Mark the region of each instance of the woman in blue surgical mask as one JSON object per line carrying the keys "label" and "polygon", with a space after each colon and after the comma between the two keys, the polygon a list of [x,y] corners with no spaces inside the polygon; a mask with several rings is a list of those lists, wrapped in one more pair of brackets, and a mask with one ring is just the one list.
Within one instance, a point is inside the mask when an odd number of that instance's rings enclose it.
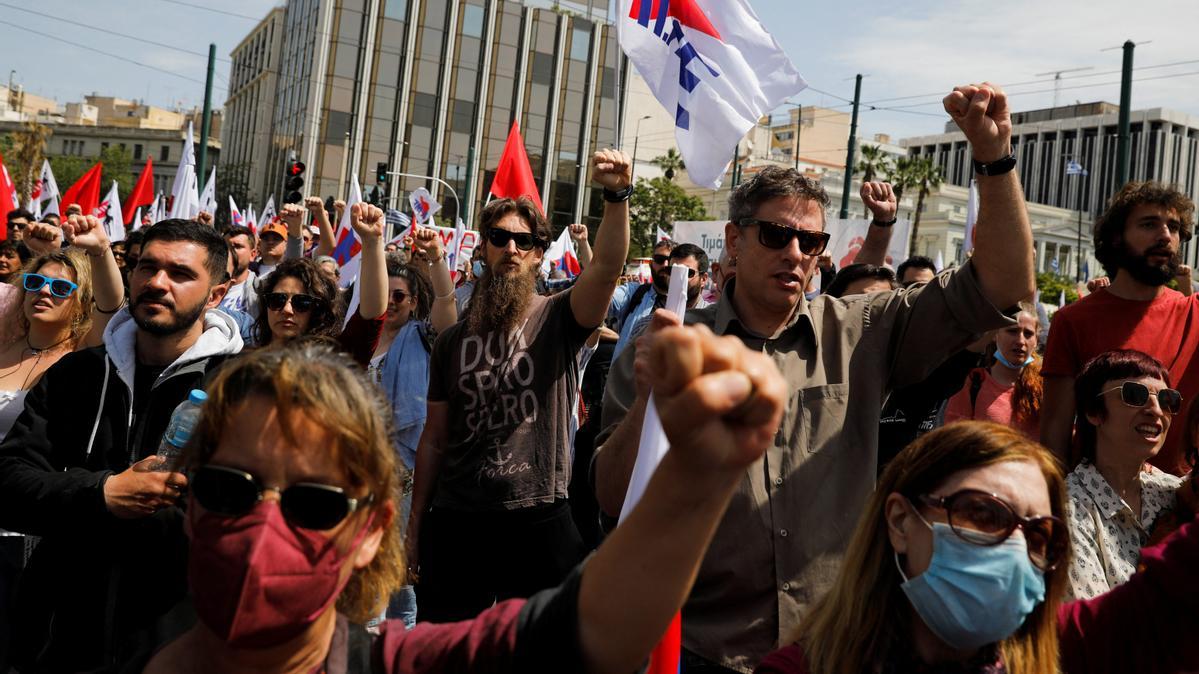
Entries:
{"label": "woman in blue surgical mask", "polygon": [[991,338],[994,344],[994,353],[989,367],[972,370],[962,388],[949,400],[945,412],[945,421],[970,420],[990,421],[1015,427],[1034,439],[1039,437],[1039,413],[1043,395],[1041,365],[1037,351],[1040,323],[1035,309],[1031,304],[1023,303],[1014,325],[994,332]]}
{"label": "woman in blue surgical mask", "polygon": [[767,656],[755,671],[761,674],[796,674],[932,672],[986,674],[1045,674],[1095,672],[1167,672],[1193,670],[1199,659],[1193,604],[1199,600],[1199,577],[1192,571],[1199,562],[1199,525],[1190,522],[1160,545],[1142,552],[1143,571],[1118,588],[1091,601],[1063,603],[1071,547],[1065,523],[1066,489],[1062,473],[1050,452],[1012,428],[984,422],[959,422],[920,437],[890,463],[866,506],[831,589],[812,606],[790,645]]}

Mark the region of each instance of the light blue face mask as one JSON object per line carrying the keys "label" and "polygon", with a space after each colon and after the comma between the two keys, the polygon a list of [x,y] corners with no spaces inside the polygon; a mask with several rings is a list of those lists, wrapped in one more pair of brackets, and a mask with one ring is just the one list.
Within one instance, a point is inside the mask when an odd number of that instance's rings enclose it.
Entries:
{"label": "light blue face mask", "polygon": [[484,272],[484,266],[482,260],[475,260],[472,264],[472,271],[473,277],[477,279],[481,277]]}
{"label": "light blue face mask", "polygon": [[1024,537],[1014,534],[1000,544],[987,547],[973,544],[958,537],[946,523],[931,524],[934,544],[933,553],[928,569],[916,578],[908,579],[899,563],[898,552],[894,559],[905,582],[900,586],[915,610],[930,630],[949,646],[960,650],[974,649],[1003,640],[1019,629],[1027,617],[1045,598],[1044,574],[1031,563]]}
{"label": "light blue face mask", "polygon": [[1010,362],[1004,357],[1001,351],[997,350],[996,349],[995,356],[998,361],[1009,369],[1019,370],[1033,362],[1034,358],[1030,354],[1023,363],[1018,365]]}

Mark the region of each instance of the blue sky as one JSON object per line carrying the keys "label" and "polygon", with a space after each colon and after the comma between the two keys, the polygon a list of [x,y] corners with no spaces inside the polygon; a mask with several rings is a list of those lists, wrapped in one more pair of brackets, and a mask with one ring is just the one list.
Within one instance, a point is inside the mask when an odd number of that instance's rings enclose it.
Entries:
{"label": "blue sky", "polygon": [[[1092,68],[1062,75],[1061,102],[1105,100],[1118,103],[1121,51],[1100,51],[1128,40],[1153,41],[1137,48],[1133,104],[1135,108],[1168,107],[1199,115],[1199,52],[1192,32],[1199,23],[1199,4],[1194,0],[1143,0],[1134,5],[1116,0],[923,0],[838,2],[789,0],[749,0],[812,87],[795,99],[805,105],[839,106],[852,96],[854,73],[864,73],[863,101],[885,109],[862,109],[861,136],[887,132],[896,138],[941,131],[946,119],[937,101],[956,84],[984,79],[1008,85],[1015,110],[1052,106],[1054,86],[1046,71]],[[13,69],[15,81],[33,92],[68,102],[92,91],[159,104],[201,105],[208,43],[216,42],[218,58],[223,60],[256,21],[280,0],[46,0],[35,3],[0,0],[0,79]],[[223,102],[230,65],[218,59],[214,100]],[[81,44],[128,60],[84,50]],[[128,39],[105,32],[115,31],[140,38]],[[54,19],[32,14],[21,8],[58,17]]]}

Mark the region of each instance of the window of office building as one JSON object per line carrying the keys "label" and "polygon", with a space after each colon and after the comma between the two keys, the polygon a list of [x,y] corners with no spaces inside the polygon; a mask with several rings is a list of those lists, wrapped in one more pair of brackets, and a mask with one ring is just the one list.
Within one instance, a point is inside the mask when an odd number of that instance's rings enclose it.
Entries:
{"label": "window of office building", "polygon": [[169,161],[170,157],[170,148],[167,144],[160,147],[160,153],[159,162],[165,162]]}
{"label": "window of office building", "polygon": [[462,35],[477,38],[483,38],[484,18],[485,13],[483,7],[471,4],[465,4],[463,10],[461,27]]}
{"label": "window of office building", "polygon": [[415,126],[427,127],[431,128],[436,124],[437,106],[437,101],[436,96],[420,92],[414,92],[412,98],[413,102],[412,115],[412,124]]}

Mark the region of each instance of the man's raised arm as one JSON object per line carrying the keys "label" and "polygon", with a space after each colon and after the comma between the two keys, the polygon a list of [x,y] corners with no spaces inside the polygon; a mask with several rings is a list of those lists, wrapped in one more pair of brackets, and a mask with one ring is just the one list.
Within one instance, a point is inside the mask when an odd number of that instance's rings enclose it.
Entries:
{"label": "man's raised arm", "polygon": [[[622,200],[610,201],[605,198],[604,213],[597,235],[591,262],[582,272],[570,294],[571,309],[577,324],[587,328],[597,328],[606,317],[613,293],[617,286],[628,253],[629,239],[629,203],[626,195]],[[626,154],[617,150],[601,150],[593,156],[593,179],[604,188],[605,197],[613,193],[622,193],[631,186],[631,162]]]}
{"label": "man's raised arm", "polygon": [[982,291],[992,305],[1001,310],[1033,297],[1035,288],[1032,236],[1024,198],[1017,174],[1013,168],[1011,140],[1012,124],[1006,96],[998,86],[985,82],[979,85],[958,86],[943,100],[944,108],[966,136],[972,148],[979,196],[979,210],[975,232],[976,240],[972,259]]}

